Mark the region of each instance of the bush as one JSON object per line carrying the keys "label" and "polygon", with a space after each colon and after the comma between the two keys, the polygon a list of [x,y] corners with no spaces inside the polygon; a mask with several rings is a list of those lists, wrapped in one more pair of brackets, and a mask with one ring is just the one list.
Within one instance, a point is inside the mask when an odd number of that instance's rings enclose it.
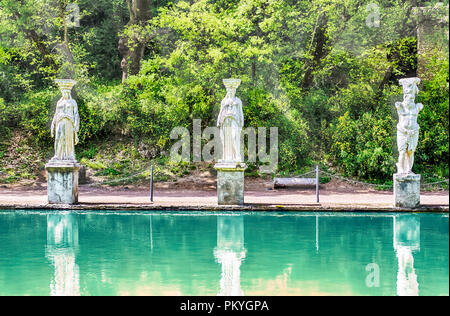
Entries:
{"label": "bush", "polygon": [[422,86],[422,90],[419,94],[416,102],[420,102],[424,104],[424,109],[419,113],[418,121],[420,128],[419,144],[416,153],[416,160],[415,164],[420,171],[435,173],[440,176],[449,177],[448,163],[449,159],[449,64],[448,59],[436,59],[428,66],[437,70],[431,80],[424,80]]}
{"label": "bush", "polygon": [[10,138],[11,132],[10,128],[14,126],[15,125],[15,121],[12,114],[10,110],[7,106],[2,98],[0,98],[0,143]]}
{"label": "bush", "polygon": [[390,79],[391,83],[396,84],[398,83],[398,79],[405,77],[411,77],[416,75],[417,67],[417,42],[416,38],[406,37],[392,42],[387,45],[387,58],[390,62],[392,66],[392,75]]}
{"label": "bush", "polygon": [[[253,88],[243,92],[244,113],[245,127],[266,127],[267,139],[269,136],[269,131],[270,127],[278,127],[279,151],[279,162],[278,169],[281,170],[294,172],[307,163],[311,155],[311,145],[308,133],[309,133],[308,126],[302,118],[298,110],[292,109],[285,99],[277,99],[263,89]],[[267,152],[269,147],[267,144]]]}
{"label": "bush", "polygon": [[392,120],[389,118],[378,118],[371,113],[365,113],[359,120],[352,120],[347,112],[339,118],[337,123],[331,125],[331,150],[330,155],[335,165],[339,167],[345,176],[353,176],[374,181],[378,180],[389,180],[395,170],[395,158],[393,157],[392,128]]}
{"label": "bush", "polygon": [[31,140],[36,144],[50,145],[52,141],[51,139],[50,130],[52,118],[58,98],[58,91],[55,89],[47,89],[31,93],[27,93],[22,101],[10,105],[17,111],[19,119],[19,125],[24,131],[29,133],[33,136]]}

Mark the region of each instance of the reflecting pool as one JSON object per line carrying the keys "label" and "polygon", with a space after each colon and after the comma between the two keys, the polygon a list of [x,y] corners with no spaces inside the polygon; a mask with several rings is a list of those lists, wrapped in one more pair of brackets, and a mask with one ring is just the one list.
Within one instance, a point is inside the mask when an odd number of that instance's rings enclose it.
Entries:
{"label": "reflecting pool", "polygon": [[0,295],[449,295],[449,214],[313,213],[143,212],[60,212],[0,211]]}

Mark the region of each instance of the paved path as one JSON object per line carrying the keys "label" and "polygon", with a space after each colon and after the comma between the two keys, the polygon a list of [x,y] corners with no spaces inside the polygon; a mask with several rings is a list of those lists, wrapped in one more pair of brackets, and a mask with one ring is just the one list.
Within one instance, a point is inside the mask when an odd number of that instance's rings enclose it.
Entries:
{"label": "paved path", "polygon": [[[222,210],[233,209],[279,211],[287,210],[298,211],[400,211],[404,210],[392,206],[393,199],[392,192],[359,190],[341,192],[337,191],[320,191],[320,203],[316,203],[315,190],[272,190],[262,189],[258,191],[245,191],[245,205],[241,207],[230,207],[218,206],[215,190],[198,191],[182,189],[156,189],[154,193],[154,203],[150,203],[148,190],[107,189],[85,186],[80,186],[79,197],[79,204],[67,207],[47,204],[46,188],[34,189],[10,189],[0,188],[0,209],[39,209],[60,208],[102,210],[106,209],[117,210],[153,210],[157,209],[168,210]],[[440,192],[422,192],[421,197],[421,207],[418,211],[438,211],[449,212],[449,191]]]}

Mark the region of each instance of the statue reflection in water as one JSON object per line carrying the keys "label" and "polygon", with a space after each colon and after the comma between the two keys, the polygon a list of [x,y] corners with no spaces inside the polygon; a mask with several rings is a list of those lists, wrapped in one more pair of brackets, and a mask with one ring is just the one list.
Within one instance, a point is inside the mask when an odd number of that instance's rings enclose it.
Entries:
{"label": "statue reflection in water", "polygon": [[241,288],[240,281],[240,268],[242,261],[245,257],[246,253],[246,249],[244,247],[244,226],[242,214],[237,216],[218,216],[217,221],[217,246],[214,250],[214,256],[217,262],[221,264],[222,270],[220,284],[220,290],[217,296],[243,296],[244,294]]}
{"label": "statue reflection in water", "polygon": [[414,215],[396,215],[394,218],[394,247],[398,261],[397,284],[397,295],[402,296],[419,296],[419,287],[416,273],[414,267],[414,260],[413,253],[420,250],[420,221],[418,217]]}
{"label": "statue reflection in water", "polygon": [[69,214],[52,214],[47,216],[47,237],[46,256],[51,263],[54,269],[54,273],[50,285],[50,294],[53,296],[75,296],[80,295],[79,276],[79,266],[75,263],[76,253],[78,246],[78,227],[75,215]]}

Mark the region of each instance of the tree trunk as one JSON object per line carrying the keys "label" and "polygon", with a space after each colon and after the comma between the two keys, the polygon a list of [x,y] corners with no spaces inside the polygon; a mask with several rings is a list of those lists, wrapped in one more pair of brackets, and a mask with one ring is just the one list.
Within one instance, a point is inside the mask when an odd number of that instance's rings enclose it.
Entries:
{"label": "tree trunk", "polygon": [[[146,44],[139,40],[136,36],[130,35],[130,37],[125,35],[119,40],[118,49],[122,57],[121,63],[122,73],[122,83],[127,79],[128,75],[134,75],[139,73],[141,61],[143,57]],[[151,0],[127,0],[128,8],[130,16],[129,22],[127,26],[137,25],[141,26],[145,26],[151,17]]]}
{"label": "tree trunk", "polygon": [[45,63],[52,68],[55,72],[58,71],[59,67],[54,59],[52,54],[49,48],[39,34],[33,29],[30,30],[26,29],[22,29],[26,35],[27,38],[33,42],[41,55]]}
{"label": "tree trunk", "polygon": [[67,5],[69,1],[63,1],[59,0],[59,12],[63,25],[63,44],[58,45],[57,49],[59,56],[63,59],[63,63],[59,72],[59,76],[62,78],[68,78],[75,79],[75,60],[73,55],[70,49],[68,37],[68,30],[66,10]]}
{"label": "tree trunk", "polygon": [[302,81],[301,86],[302,89],[309,89],[312,85],[314,77],[314,71],[320,66],[322,59],[326,57],[330,50],[329,45],[327,45],[328,38],[327,31],[328,18],[326,14],[322,14],[319,18],[317,26],[313,34],[313,39],[311,43],[314,47],[313,55],[313,59],[307,69]]}

